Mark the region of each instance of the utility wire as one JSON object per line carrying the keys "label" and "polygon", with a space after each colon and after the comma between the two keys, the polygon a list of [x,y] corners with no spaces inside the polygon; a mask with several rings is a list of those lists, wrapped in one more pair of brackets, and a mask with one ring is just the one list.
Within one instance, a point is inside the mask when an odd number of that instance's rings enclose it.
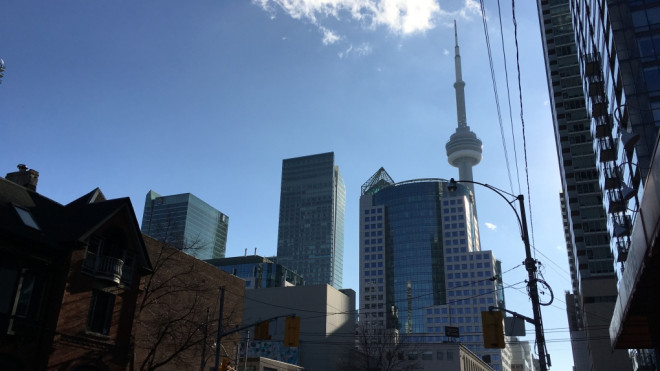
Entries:
{"label": "utility wire", "polygon": [[527,150],[527,146],[525,125],[523,109],[523,103],[521,81],[520,61],[519,54],[519,46],[517,34],[517,22],[515,12],[515,0],[512,0],[512,17],[514,28],[514,35],[516,55],[517,78],[520,104],[520,116],[522,128],[522,133],[524,157],[526,181],[528,197],[529,214],[531,234],[532,246],[534,246],[534,253],[535,255],[537,250],[534,243],[534,227],[532,211],[530,186],[529,177],[529,172]]}
{"label": "utility wire", "polygon": [[[274,304],[272,303],[245,296],[245,300],[247,300],[266,305],[279,308],[300,312],[304,312],[312,314],[318,314],[318,316],[314,316],[302,317],[305,318],[311,318],[326,317],[334,315],[351,314],[357,313],[361,310],[366,309],[366,307],[362,307],[356,310],[352,310],[337,312],[329,312],[313,310],[306,310],[295,307]],[[453,287],[443,291],[444,293],[465,287],[471,287],[480,282],[489,281],[493,281],[497,279],[497,276],[492,276],[481,280],[469,281],[468,283]],[[497,292],[497,288],[493,290],[487,290],[482,293],[459,299],[456,299],[443,304],[437,304],[440,305],[449,305],[461,301],[491,294]],[[415,299],[435,294],[434,292],[429,292],[413,297]],[[523,265],[517,265],[502,273],[503,274],[522,266]],[[525,281],[521,281],[519,282],[503,288],[515,288],[514,286]],[[424,309],[437,305],[433,305],[429,306],[425,306],[412,309]],[[394,302],[405,302],[409,299],[405,298]]]}
{"label": "utility wire", "polygon": [[492,55],[488,30],[485,8],[484,1],[480,0],[483,28],[484,26],[484,33],[486,41],[491,77],[498,119],[505,155],[505,160],[510,187],[513,191],[513,185],[510,168],[506,143],[504,133],[501,110],[500,105],[498,92]]}
{"label": "utility wire", "polygon": [[[504,38],[500,0],[497,1],[498,9],[500,30],[503,58],[503,64],[505,73],[505,77],[509,115],[511,131],[511,135],[513,143],[514,161],[516,169],[516,177],[518,185],[518,194],[521,193],[520,176],[518,164],[517,147],[515,139],[511,101],[511,97],[509,83],[508,66]],[[500,128],[504,150],[505,156],[507,163],[507,169],[508,167],[508,153],[504,133],[501,123],[500,124]],[[514,193],[513,188],[510,192]],[[508,178],[511,178],[510,173]]]}

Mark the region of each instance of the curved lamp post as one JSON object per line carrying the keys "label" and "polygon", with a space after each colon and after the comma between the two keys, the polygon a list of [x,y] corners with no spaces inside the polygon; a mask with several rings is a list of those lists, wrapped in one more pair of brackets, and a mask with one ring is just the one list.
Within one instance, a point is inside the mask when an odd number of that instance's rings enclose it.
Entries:
{"label": "curved lamp post", "polygon": [[[537,272],[536,261],[531,255],[531,251],[524,205],[524,196],[521,194],[516,196],[491,185],[469,180],[461,180],[457,181],[452,177],[447,187],[450,192],[455,191],[457,187],[457,183],[468,183],[480,185],[495,192],[507,202],[514,212],[517,218],[521,231],[521,236],[524,243],[526,256],[524,264],[528,273],[528,279],[529,295],[532,302],[533,312],[533,323],[535,327],[536,339],[537,346],[541,371],[547,371],[549,366],[551,366],[550,357],[546,352],[546,348],[540,306],[536,272]],[[516,200],[519,201],[520,215],[513,205]],[[509,199],[506,195],[514,198]]]}

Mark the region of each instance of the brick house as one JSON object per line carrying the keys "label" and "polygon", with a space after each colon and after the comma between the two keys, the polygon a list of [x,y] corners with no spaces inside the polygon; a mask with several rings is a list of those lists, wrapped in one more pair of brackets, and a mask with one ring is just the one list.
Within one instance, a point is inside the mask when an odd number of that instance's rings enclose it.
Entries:
{"label": "brick house", "polygon": [[7,174],[7,179],[0,178],[0,302],[0,370],[124,370],[130,365],[133,352],[134,314],[141,276],[151,274],[152,268],[130,199],[126,198],[107,200],[98,188],[68,204],[62,205],[35,192],[39,173],[19,164],[19,171]]}

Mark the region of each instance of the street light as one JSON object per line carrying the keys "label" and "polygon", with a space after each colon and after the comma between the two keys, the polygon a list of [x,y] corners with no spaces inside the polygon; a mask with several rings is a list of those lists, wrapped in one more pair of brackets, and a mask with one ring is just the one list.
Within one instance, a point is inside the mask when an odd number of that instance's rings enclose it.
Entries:
{"label": "street light", "polygon": [[[546,349],[540,305],[539,299],[536,261],[533,257],[532,259],[524,205],[524,196],[521,194],[516,196],[491,185],[469,180],[461,180],[457,181],[452,177],[447,186],[447,190],[453,193],[457,188],[457,183],[470,183],[480,185],[495,192],[507,202],[514,212],[518,220],[519,225],[521,229],[521,236],[524,243],[526,256],[524,264],[528,273],[528,279],[529,295],[532,302],[533,312],[533,323],[535,327],[536,339],[538,350],[541,371],[547,371],[551,364],[549,354],[546,354]],[[513,205],[516,200],[519,201],[520,215]],[[514,198],[510,200],[506,195]]]}

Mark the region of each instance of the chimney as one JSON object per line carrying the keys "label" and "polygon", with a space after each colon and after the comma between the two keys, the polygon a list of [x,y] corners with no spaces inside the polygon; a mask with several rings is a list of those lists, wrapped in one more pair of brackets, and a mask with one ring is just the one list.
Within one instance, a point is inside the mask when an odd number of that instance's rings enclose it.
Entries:
{"label": "chimney", "polygon": [[10,181],[25,187],[33,191],[36,191],[37,184],[39,175],[38,171],[32,169],[28,169],[26,165],[20,163],[17,167],[19,171],[15,172],[7,173],[6,179]]}

